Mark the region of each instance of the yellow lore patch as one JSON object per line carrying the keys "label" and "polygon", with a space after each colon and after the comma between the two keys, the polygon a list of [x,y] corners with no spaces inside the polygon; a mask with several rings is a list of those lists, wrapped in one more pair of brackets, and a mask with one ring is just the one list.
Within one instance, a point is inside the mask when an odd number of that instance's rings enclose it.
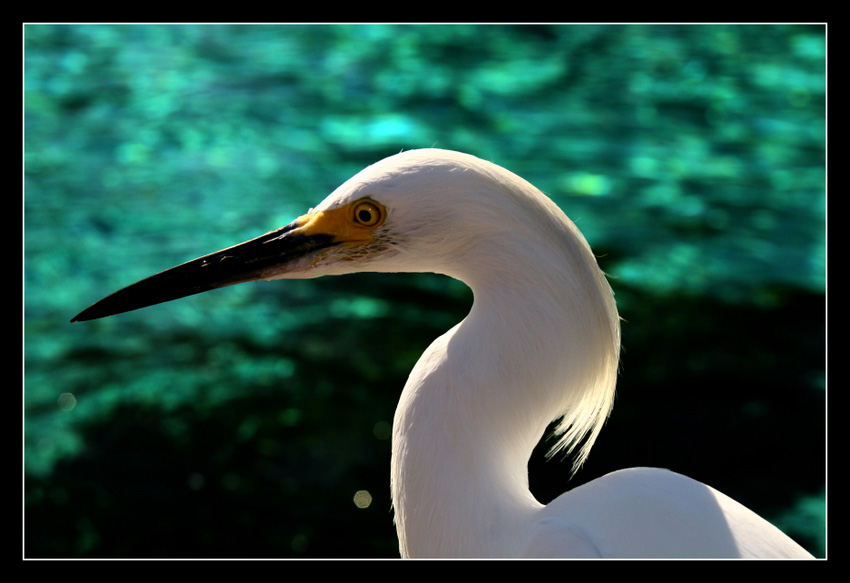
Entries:
{"label": "yellow lore patch", "polygon": [[369,198],[358,200],[341,207],[304,215],[296,220],[300,226],[292,234],[315,235],[330,235],[334,237],[334,242],[349,245],[357,245],[369,242],[373,239],[373,231],[383,223],[386,217],[386,210],[384,206]]}

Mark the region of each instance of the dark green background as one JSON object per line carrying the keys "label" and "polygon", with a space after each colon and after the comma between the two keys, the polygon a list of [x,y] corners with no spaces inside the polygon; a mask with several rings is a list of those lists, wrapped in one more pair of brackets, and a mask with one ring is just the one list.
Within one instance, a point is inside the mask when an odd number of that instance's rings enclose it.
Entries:
{"label": "dark green background", "polygon": [[[99,321],[70,325],[70,317],[110,292],[175,264],[269,231],[300,215],[361,168],[399,150],[432,146],[465,151],[507,167],[547,192],[581,227],[612,279],[623,319],[624,354],[616,408],[584,468],[568,483],[568,464],[533,456],[531,488],[541,501],[611,470],[636,465],[665,466],[711,484],[768,517],[820,557],[825,554],[825,26],[25,26],[24,367],[25,557],[397,557],[389,494],[389,424],[406,375],[427,343],[466,315],[472,295],[458,282],[430,275],[366,275],[242,285]],[[371,506],[359,510],[352,500],[360,489],[372,494]]]}

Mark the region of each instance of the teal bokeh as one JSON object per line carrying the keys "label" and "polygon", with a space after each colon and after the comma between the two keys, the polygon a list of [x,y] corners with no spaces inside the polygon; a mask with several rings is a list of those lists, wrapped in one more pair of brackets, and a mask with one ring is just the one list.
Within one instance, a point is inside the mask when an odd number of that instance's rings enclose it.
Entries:
{"label": "teal bokeh", "polygon": [[[582,229],[611,277],[625,323],[623,368],[614,413],[575,485],[617,468],[639,464],[668,467],[710,483],[767,516],[821,557],[825,552],[825,26],[290,26],[30,25],[25,27],[24,341],[25,371],[25,555],[31,557],[398,556],[389,499],[389,423],[407,372],[430,341],[464,316],[472,298],[459,283],[428,275],[363,275],[238,286],[100,321],[70,325],[69,318],[104,295],[162,269],[279,227],[310,208],[359,169],[399,150],[433,146],[465,151],[513,170],[549,194]],[[568,463],[543,462],[542,450],[531,462],[531,489],[544,502],[567,488]],[[353,502],[360,490],[372,495],[366,509]]]}

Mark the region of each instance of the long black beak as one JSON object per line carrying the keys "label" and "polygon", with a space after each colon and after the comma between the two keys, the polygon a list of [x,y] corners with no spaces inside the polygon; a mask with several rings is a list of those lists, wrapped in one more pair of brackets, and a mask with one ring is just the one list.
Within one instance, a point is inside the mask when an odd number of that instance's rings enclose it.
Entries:
{"label": "long black beak", "polygon": [[301,234],[296,231],[302,222],[297,220],[281,228],[237,245],[204,256],[182,264],[147,278],[122,289],[97,302],[74,317],[71,322],[91,320],[130,311],[235,284],[262,279],[273,279],[288,270],[285,268],[321,249],[336,245],[333,236],[328,234]]}

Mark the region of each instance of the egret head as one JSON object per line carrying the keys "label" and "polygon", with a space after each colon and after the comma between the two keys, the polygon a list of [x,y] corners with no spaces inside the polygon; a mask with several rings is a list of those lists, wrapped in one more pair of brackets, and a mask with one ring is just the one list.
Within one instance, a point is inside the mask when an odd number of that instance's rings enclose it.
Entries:
{"label": "egret head", "polygon": [[293,278],[364,271],[381,272],[429,272],[446,274],[469,283],[479,270],[491,273],[506,261],[505,252],[529,250],[531,238],[556,240],[563,235],[585,246],[583,238],[555,204],[522,178],[500,167],[467,154],[435,149],[423,149],[405,152],[385,159],[365,169],[344,183],[316,207],[294,223],[303,225],[297,233],[332,237],[329,247],[319,249],[301,264],[288,266],[278,277]]}
{"label": "egret head", "polygon": [[516,200],[517,187],[534,189],[515,175],[467,154],[429,149],[404,152],[371,165],[344,183],[316,207],[283,227],[246,242],[179,265],[116,292],[79,314],[73,321],[103,317],[242,282],[260,280],[309,278],[357,272],[435,272],[462,278],[482,261],[482,241],[523,232],[515,223],[528,215],[527,201]]}

